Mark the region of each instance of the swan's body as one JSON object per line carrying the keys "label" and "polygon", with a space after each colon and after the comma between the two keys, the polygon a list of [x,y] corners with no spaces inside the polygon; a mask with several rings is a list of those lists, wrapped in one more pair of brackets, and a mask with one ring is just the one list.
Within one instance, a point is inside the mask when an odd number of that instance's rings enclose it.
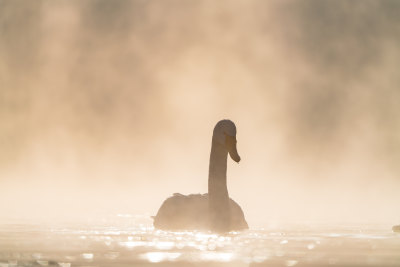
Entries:
{"label": "swan's body", "polygon": [[243,212],[239,205],[231,199],[229,197],[226,180],[227,160],[228,152],[234,161],[239,162],[240,158],[236,149],[236,128],[233,122],[229,120],[223,120],[218,122],[213,131],[212,146],[210,155],[210,159],[208,183],[208,194],[199,194],[186,196],[181,194],[176,193],[171,197],[165,200],[154,219],[154,224],[155,228],[169,230],[214,230],[220,232],[224,232],[232,230],[240,230],[248,228]]}
{"label": "swan's body", "polygon": [[[199,194],[183,195],[176,192],[173,196],[165,200],[158,212],[155,218],[154,223],[155,228],[173,230],[209,230],[210,226],[208,194]],[[243,212],[239,205],[230,198],[229,206],[231,215],[230,224],[235,228],[230,230],[239,230],[248,228],[247,222],[245,221]]]}

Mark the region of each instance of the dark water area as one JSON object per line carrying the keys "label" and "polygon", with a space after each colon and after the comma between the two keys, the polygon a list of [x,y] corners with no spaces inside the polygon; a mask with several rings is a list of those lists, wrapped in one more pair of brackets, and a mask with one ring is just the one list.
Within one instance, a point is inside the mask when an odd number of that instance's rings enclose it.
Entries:
{"label": "dark water area", "polygon": [[80,266],[249,266],[253,267],[278,266],[400,266],[400,234],[392,232],[390,225],[378,224],[353,224],[331,225],[324,223],[271,224],[241,232],[232,232],[222,235],[205,232],[188,231],[176,232],[161,231],[153,228],[151,218],[145,215],[120,214],[97,220],[88,220],[82,223],[48,223],[36,224],[11,220],[3,220],[0,224],[0,267],[23,266],[59,266],[63,267]]}

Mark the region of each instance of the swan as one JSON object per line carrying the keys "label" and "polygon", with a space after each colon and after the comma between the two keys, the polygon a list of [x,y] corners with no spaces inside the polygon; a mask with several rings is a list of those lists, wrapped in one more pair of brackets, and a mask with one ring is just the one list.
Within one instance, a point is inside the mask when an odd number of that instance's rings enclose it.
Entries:
{"label": "swan", "polygon": [[226,179],[227,163],[227,153],[235,162],[239,163],[240,159],[236,146],[236,126],[231,120],[221,120],[215,126],[213,132],[209,166],[208,187],[208,194],[196,194],[184,195],[177,193],[165,200],[158,211],[153,223],[156,229],[169,230],[211,230],[217,232],[226,232],[236,230],[248,229],[248,225],[245,219],[244,214],[240,206],[233,200],[229,198]]}

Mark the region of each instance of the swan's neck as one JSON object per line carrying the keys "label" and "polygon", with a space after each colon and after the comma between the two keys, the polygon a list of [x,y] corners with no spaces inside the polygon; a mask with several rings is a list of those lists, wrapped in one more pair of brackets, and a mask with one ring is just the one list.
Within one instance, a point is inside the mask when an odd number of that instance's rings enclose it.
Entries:
{"label": "swan's neck", "polygon": [[215,142],[213,142],[211,150],[210,159],[209,172],[208,187],[209,203],[211,226],[215,230],[222,231],[229,230],[230,215],[229,206],[229,197],[227,187],[227,178],[226,174],[227,170],[227,156],[228,152],[223,146]]}
{"label": "swan's neck", "polygon": [[226,179],[227,165],[227,152],[225,148],[220,145],[213,142],[210,155],[209,171],[208,190],[209,195],[216,195],[214,194],[220,195],[222,194],[228,196],[227,189]]}

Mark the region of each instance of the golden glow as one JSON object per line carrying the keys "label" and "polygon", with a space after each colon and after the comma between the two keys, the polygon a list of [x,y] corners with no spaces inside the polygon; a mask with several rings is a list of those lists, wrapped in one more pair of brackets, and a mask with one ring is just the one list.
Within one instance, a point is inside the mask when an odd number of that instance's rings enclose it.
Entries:
{"label": "golden glow", "polygon": [[242,162],[228,165],[228,191],[242,207],[250,227],[293,221],[399,222],[400,154],[398,72],[400,59],[396,12],[391,12],[394,7],[385,2],[327,2],[310,5],[301,1],[197,1],[174,6],[167,1],[95,1],[23,1],[23,10],[18,1],[9,1],[0,8],[0,143],[0,218],[27,219],[38,222],[93,222],[107,214],[139,214],[154,215],[164,199],[174,193],[206,193],[212,127],[219,119],[228,118],[236,122],[238,147]]}

